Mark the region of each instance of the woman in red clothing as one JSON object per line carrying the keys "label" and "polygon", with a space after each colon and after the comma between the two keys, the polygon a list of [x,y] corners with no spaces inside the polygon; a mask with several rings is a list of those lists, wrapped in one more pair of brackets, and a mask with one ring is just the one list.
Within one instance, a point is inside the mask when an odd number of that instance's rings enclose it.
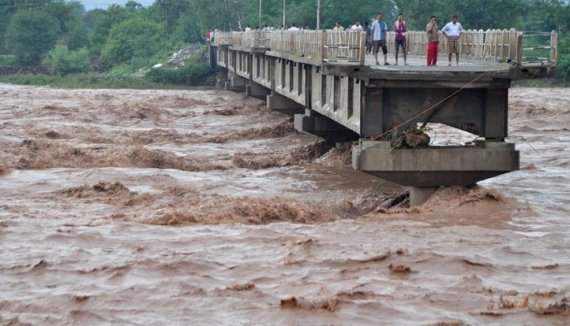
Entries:
{"label": "woman in red clothing", "polygon": [[402,47],[403,57],[404,55],[404,65],[406,65],[407,54],[406,45],[406,36],[407,28],[406,23],[403,19],[403,14],[399,13],[397,21],[394,23],[395,41],[395,57],[396,65],[398,65],[398,52],[400,47]]}
{"label": "woman in red clothing", "polygon": [[438,37],[438,29],[436,16],[431,16],[430,21],[427,25],[426,29],[428,41],[427,52],[427,66],[433,66],[437,65],[438,47],[439,40]]}

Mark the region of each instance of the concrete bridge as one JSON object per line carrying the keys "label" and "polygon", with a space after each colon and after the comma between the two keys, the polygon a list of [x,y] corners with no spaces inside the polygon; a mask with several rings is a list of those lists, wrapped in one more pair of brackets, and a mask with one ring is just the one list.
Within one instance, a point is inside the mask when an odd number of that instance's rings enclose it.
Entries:
{"label": "concrete bridge", "polygon": [[[410,187],[411,205],[422,204],[437,187],[445,185],[472,185],[481,180],[519,169],[519,153],[512,144],[505,142],[508,128],[508,92],[512,79],[543,77],[553,74],[557,53],[557,34],[548,35],[549,43],[541,49],[547,51],[547,57],[526,61],[524,56],[523,33],[512,30],[466,31],[460,41],[460,66],[448,66],[446,39],[440,36],[438,66],[427,67],[425,56],[427,40],[424,32],[408,32],[408,65],[376,66],[372,56],[365,53],[365,34],[360,32],[311,31],[237,32],[218,33],[210,46],[210,61],[212,68],[226,68],[228,75],[227,89],[246,91],[248,95],[265,99],[268,108],[294,115],[295,127],[299,131],[312,133],[333,142],[360,140],[353,148],[352,157],[353,168]],[[437,122],[469,132],[480,137],[475,145],[447,147],[428,146],[425,142],[419,145],[410,140],[418,131],[418,123]],[[388,34],[389,61],[393,62],[393,35]]]}

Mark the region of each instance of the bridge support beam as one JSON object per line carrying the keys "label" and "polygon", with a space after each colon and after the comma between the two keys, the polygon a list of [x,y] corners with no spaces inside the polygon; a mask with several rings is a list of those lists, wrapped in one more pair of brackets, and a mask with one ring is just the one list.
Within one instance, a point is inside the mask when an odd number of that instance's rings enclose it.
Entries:
{"label": "bridge support beam", "polygon": [[[442,123],[480,136],[490,140],[503,140],[507,135],[508,89],[511,83],[507,80],[495,80],[476,83],[469,88],[456,92],[460,88],[465,85],[466,81],[454,81],[440,82],[411,80],[375,80],[363,89],[361,116],[361,136],[368,137],[379,134],[405,121],[410,120],[407,126],[403,126],[401,129],[412,126],[419,122],[431,122]],[[426,114],[416,116],[427,108],[433,109]]]}
{"label": "bridge support beam", "polygon": [[227,90],[240,91],[240,92],[245,90],[246,88],[247,83],[247,79],[244,78],[232,72],[228,72],[228,78],[229,82],[225,84],[225,89]]}
{"label": "bridge support beam", "polygon": [[312,110],[306,109],[304,114],[295,114],[294,119],[294,126],[297,131],[302,132],[310,133],[326,139],[327,141],[336,143],[356,140],[359,136],[354,132],[334,121]]}
{"label": "bridge support beam", "polygon": [[449,146],[408,149],[392,149],[390,142],[382,141],[364,141],[357,146],[353,147],[352,160],[353,168],[412,188],[414,196],[411,200],[417,204],[428,198],[429,188],[455,185],[470,186],[479,181],[519,169],[519,152],[515,150],[513,143],[479,141],[475,146],[461,146],[453,147]]}
{"label": "bridge support beam", "polygon": [[254,82],[250,82],[246,87],[246,94],[247,96],[254,97],[262,99],[266,99],[266,96],[271,94],[271,90],[259,84]]}
{"label": "bridge support beam", "polygon": [[271,94],[266,97],[267,108],[273,110],[292,115],[297,114],[303,113],[305,111],[305,107],[292,100],[284,96],[279,94],[272,90]]}

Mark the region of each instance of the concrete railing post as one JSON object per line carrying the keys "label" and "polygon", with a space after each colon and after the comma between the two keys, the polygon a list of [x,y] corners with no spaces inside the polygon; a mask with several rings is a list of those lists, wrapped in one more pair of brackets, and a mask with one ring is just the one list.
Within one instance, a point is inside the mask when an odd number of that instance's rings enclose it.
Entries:
{"label": "concrete railing post", "polygon": [[321,38],[322,42],[321,51],[321,62],[325,62],[327,58],[327,33],[324,29],[322,32]]}
{"label": "concrete railing post", "polygon": [[366,32],[361,32],[360,35],[359,55],[360,59],[360,65],[364,65],[365,63],[365,58],[366,48],[365,50],[366,42],[365,44],[366,38]]}
{"label": "concrete railing post", "polygon": [[517,62],[516,54],[517,44],[517,34],[516,30],[513,28],[509,30],[509,58],[511,62],[516,62],[517,65],[520,65],[520,62]]}
{"label": "concrete railing post", "polygon": [[519,32],[517,36],[517,65],[520,66],[522,65],[523,55],[523,41],[522,32]]}
{"label": "concrete railing post", "polygon": [[558,34],[556,31],[552,31],[551,35],[550,46],[550,60],[553,65],[556,65],[557,61],[558,51]]}

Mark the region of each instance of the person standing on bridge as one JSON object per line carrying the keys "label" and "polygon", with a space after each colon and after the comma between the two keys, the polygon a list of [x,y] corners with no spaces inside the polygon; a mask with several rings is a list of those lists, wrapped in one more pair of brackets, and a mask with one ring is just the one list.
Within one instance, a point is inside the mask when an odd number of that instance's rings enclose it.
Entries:
{"label": "person standing on bridge", "polygon": [[350,29],[350,31],[362,32],[363,30],[363,29],[359,21],[357,21]]}
{"label": "person standing on bridge", "polygon": [[437,19],[436,16],[431,16],[430,20],[426,27],[427,39],[428,39],[427,54],[427,66],[437,66],[438,48],[438,43],[439,43]]}
{"label": "person standing on bridge", "polygon": [[379,13],[377,16],[377,20],[372,24],[371,31],[373,42],[373,52],[375,57],[376,65],[379,65],[378,58],[378,52],[381,47],[384,55],[384,65],[390,65],[387,61],[387,51],[386,40],[387,26],[383,19],[383,13]]}
{"label": "person standing on bridge", "polygon": [[371,29],[369,26],[369,25],[368,21],[366,21],[363,29],[366,33],[365,46],[366,44],[366,54],[370,54],[371,52],[372,45],[371,36]]}
{"label": "person standing on bridge", "polygon": [[401,46],[402,50],[404,59],[404,65],[407,65],[407,54],[406,43],[407,25],[403,18],[403,14],[401,12],[394,24],[395,40],[395,64],[398,65],[398,57],[399,49]]}
{"label": "person standing on bridge", "polygon": [[337,21],[336,23],[335,21],[335,26],[333,27],[333,31],[344,31],[344,27],[340,25],[341,24]]}
{"label": "person standing on bridge", "polygon": [[295,23],[292,23],[290,29],[289,27],[288,31],[300,31],[300,30],[296,25]]}
{"label": "person standing on bridge", "polygon": [[460,64],[459,63],[459,40],[464,30],[461,24],[457,20],[457,15],[453,15],[451,22],[448,23],[443,27],[442,31],[448,40],[448,48],[449,66],[453,65],[452,64],[452,54],[455,53],[456,57],[456,65]]}

